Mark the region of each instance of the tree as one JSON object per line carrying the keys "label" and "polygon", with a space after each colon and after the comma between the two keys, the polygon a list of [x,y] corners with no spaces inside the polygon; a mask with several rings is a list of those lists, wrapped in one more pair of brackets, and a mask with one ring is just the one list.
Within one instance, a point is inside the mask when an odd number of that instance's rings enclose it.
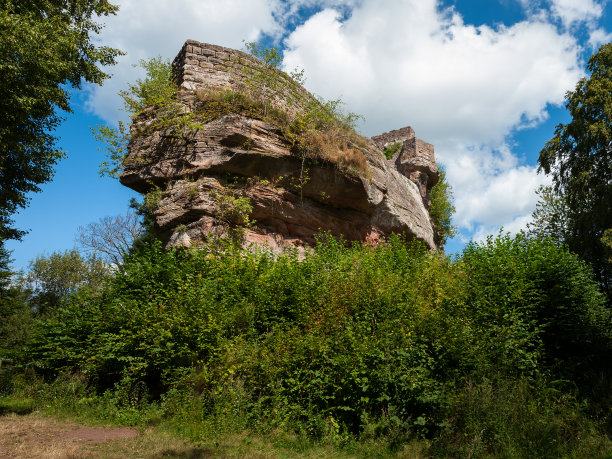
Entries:
{"label": "tree", "polygon": [[4,293],[9,286],[12,273],[10,267],[11,260],[10,259],[10,252],[5,248],[4,243],[0,240],[0,293]]}
{"label": "tree", "polygon": [[143,231],[139,216],[134,211],[112,217],[105,217],[96,222],[83,226],[79,227],[79,232],[76,239],[78,244],[86,250],[100,256],[108,262],[117,267],[122,266],[124,257],[129,251]]}
{"label": "tree", "polygon": [[30,331],[32,320],[32,315],[27,303],[28,291],[17,284],[12,282],[14,275],[10,267],[10,252],[5,249],[4,244],[0,240],[0,358],[5,357],[12,357],[15,352],[23,345]]}
{"label": "tree", "polygon": [[451,186],[447,183],[445,170],[439,167],[440,175],[438,182],[431,188],[430,196],[431,204],[429,210],[429,214],[433,225],[434,233],[434,242],[439,248],[443,248],[448,238],[454,237],[457,233],[457,229],[452,223],[452,216],[455,211],[455,207],[453,203],[453,194]]}
{"label": "tree", "polygon": [[555,192],[554,187],[541,185],[535,193],[540,197],[535,210],[532,214],[532,221],[527,224],[527,234],[541,239],[550,238],[562,245],[566,244],[569,239],[569,235],[568,231],[569,225],[569,211],[564,198]]}
{"label": "tree", "polygon": [[[123,108],[132,118],[148,107],[154,107],[158,110],[156,117],[154,128],[161,128],[170,127],[177,129],[182,127],[195,128],[199,127],[193,120],[193,114],[185,113],[175,101],[175,96],[178,89],[172,77],[172,67],[170,61],[158,56],[154,58],[140,60],[138,66],[145,70],[147,76],[143,79],[137,79],[134,84],[129,83],[127,89],[118,92],[123,101]],[[127,156],[129,143],[131,134],[128,126],[120,122],[117,128],[104,125],[99,125],[92,129],[94,138],[103,144],[102,151],[106,151],[107,160],[100,164],[99,175],[119,179],[124,169],[124,161]]]}
{"label": "tree", "polygon": [[246,52],[266,63],[263,68],[252,67],[250,66],[246,67],[246,77],[247,85],[253,93],[259,93],[262,99],[264,106],[264,116],[266,115],[268,103],[276,96],[280,88],[280,81],[274,70],[278,70],[282,61],[282,54],[277,48],[273,47],[267,48],[262,43],[252,42],[244,42]]}
{"label": "tree", "polygon": [[553,176],[554,190],[567,207],[567,243],[570,249],[592,265],[596,276],[611,301],[612,297],[612,264],[609,258],[609,238],[612,225],[612,43],[604,44],[588,61],[587,68],[591,75],[580,80],[575,90],[566,93],[566,107],[573,119],[567,124],[560,124],[556,127],[554,137],[546,143],[539,156],[540,169]]}
{"label": "tree", "polygon": [[38,315],[44,315],[52,312],[57,309],[63,299],[81,287],[87,287],[95,290],[100,288],[103,284],[104,280],[110,273],[110,266],[95,256],[84,258],[74,249],[62,253],[57,251],[49,256],[40,256],[30,263],[29,271],[24,280],[24,284],[28,286],[32,294],[29,301],[31,309]]}
{"label": "tree", "polygon": [[0,111],[0,205],[0,240],[21,238],[25,232],[14,227],[11,215],[28,204],[28,193],[41,191],[39,185],[52,179],[54,166],[64,154],[56,145],[57,139],[52,133],[62,120],[60,111],[71,112],[69,88],[81,88],[83,82],[101,84],[108,75],[99,67],[114,64],[120,51],[95,44],[92,36],[100,32],[102,26],[93,19],[97,16],[106,16],[117,13],[118,7],[105,0],[0,0]]}

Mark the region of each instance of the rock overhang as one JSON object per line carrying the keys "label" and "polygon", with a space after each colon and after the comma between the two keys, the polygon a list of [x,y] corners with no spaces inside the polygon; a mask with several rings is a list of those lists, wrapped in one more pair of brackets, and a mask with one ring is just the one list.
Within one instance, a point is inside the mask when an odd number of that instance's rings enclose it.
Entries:
{"label": "rock overhang", "polygon": [[[145,132],[132,138],[121,183],[140,192],[149,192],[154,188],[163,190],[158,208],[155,212],[156,230],[168,245],[193,245],[207,240],[211,234],[224,237],[230,233],[231,222],[220,221],[218,210],[220,192],[250,200],[254,224],[243,230],[242,237],[245,244],[251,242],[279,249],[286,245],[311,245],[318,231],[326,231],[349,240],[380,240],[394,231],[422,241],[434,249],[433,229],[429,215],[429,192],[439,177],[432,145],[417,138],[412,128],[406,127],[373,137],[366,143],[350,144],[351,151],[364,157],[368,173],[356,173],[325,160],[307,158],[296,153],[275,123],[243,113],[230,113],[208,121],[199,128],[177,135],[161,128],[151,129],[155,122],[155,110],[149,110],[134,119],[132,132]],[[173,62],[173,74],[179,88],[175,103],[184,105],[183,113],[191,113],[198,102],[198,91],[228,93],[242,91],[253,68],[272,73],[288,84],[278,91],[270,104],[294,117],[317,100],[283,73],[240,51],[209,44],[188,40]],[[388,146],[399,142],[402,146],[388,161],[381,152]]]}

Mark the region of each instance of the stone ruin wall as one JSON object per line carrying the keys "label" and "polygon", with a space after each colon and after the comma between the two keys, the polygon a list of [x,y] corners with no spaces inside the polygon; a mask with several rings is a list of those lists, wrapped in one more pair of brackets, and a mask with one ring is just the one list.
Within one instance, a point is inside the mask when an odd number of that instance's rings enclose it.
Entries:
{"label": "stone ruin wall", "polygon": [[409,139],[415,138],[415,133],[413,128],[409,126],[394,130],[375,136],[371,138],[372,142],[381,150],[383,150],[387,147],[392,145],[400,141],[404,142]]}
{"label": "stone ruin wall", "polygon": [[[204,90],[217,91],[233,91],[250,93],[260,97],[264,92],[264,87],[255,85],[260,75],[274,75],[274,89],[266,88],[273,105],[292,114],[302,111],[309,104],[318,101],[301,86],[293,81],[286,73],[268,66],[258,59],[242,51],[188,39],[174,60],[172,65],[174,78],[180,89],[189,92]],[[398,170],[418,186],[425,206],[429,208],[429,190],[438,182],[439,174],[435,161],[433,145],[418,139],[410,126],[371,137],[373,146],[382,151],[388,146],[401,141],[403,146],[392,159]]]}
{"label": "stone ruin wall", "polygon": [[371,138],[373,144],[382,151],[386,148],[399,142],[402,142],[402,146],[394,155],[390,161],[394,162],[399,172],[406,176],[418,186],[420,194],[427,209],[429,209],[430,203],[430,194],[431,188],[439,181],[439,171],[435,161],[434,150],[434,146],[416,137],[413,128],[409,127],[405,127],[400,129],[391,131],[375,136]]}
{"label": "stone ruin wall", "polygon": [[172,63],[173,76],[180,89],[191,91],[207,90],[214,91],[224,91],[249,92],[261,95],[264,90],[263,86],[257,86],[257,77],[264,74],[269,75],[274,75],[274,89],[266,88],[274,105],[293,114],[302,110],[309,104],[317,100],[301,86],[293,81],[286,73],[268,66],[260,60],[244,52],[216,45],[187,40]]}

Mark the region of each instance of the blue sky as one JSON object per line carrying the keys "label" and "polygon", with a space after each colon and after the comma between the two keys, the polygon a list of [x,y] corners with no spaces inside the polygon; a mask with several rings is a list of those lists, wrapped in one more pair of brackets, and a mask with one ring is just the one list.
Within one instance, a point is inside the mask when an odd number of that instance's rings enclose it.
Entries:
{"label": "blue sky", "polygon": [[21,242],[9,241],[15,269],[24,269],[35,256],[72,248],[78,228],[101,218],[126,212],[130,198],[138,195],[111,179],[98,177],[98,164],[105,160],[88,127],[125,119],[117,92],[140,75],[132,65],[140,59],[160,55],[172,59],[187,38],[241,49],[243,40],[251,41],[263,37],[285,50],[284,67],[289,70],[297,66],[305,69],[307,89],[326,98],[343,98],[348,109],[366,116],[361,131],[368,136],[408,125],[414,126],[417,136],[432,143],[454,189],[460,235],[446,246],[453,253],[474,237],[478,240],[503,228],[513,232],[524,227],[536,204],[535,189],[548,179],[536,173],[538,151],[553,134],[555,125],[568,119],[562,106],[564,94],[584,75],[584,63],[599,45],[612,39],[612,2],[601,0],[249,0],[117,0],[122,7],[117,16],[107,20],[99,42],[127,51],[117,66],[108,70],[114,76],[101,87],[89,87],[72,95],[73,113],[56,133],[67,156],[58,166],[53,181],[42,186],[42,192],[31,196],[30,206],[15,216],[16,226],[30,231]]}

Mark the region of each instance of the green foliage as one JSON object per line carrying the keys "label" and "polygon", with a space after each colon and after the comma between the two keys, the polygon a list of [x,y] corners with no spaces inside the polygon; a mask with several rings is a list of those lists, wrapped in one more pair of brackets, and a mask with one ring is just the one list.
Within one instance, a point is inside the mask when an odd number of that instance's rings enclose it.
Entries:
{"label": "green foliage", "polygon": [[448,239],[454,237],[457,233],[457,229],[452,223],[452,217],[455,211],[455,207],[453,203],[453,194],[452,189],[446,178],[446,174],[444,169],[439,167],[440,176],[437,184],[433,186],[430,192],[430,203],[429,213],[434,229],[434,241],[438,247],[443,247]]}
{"label": "green foliage", "polygon": [[286,127],[290,121],[289,116],[286,111],[273,106],[267,106],[264,113],[264,105],[261,100],[244,92],[233,91],[229,90],[221,91],[201,91],[196,93],[199,102],[202,102],[196,106],[195,110],[198,121],[204,123],[212,121],[219,118],[224,115],[232,113],[240,113],[256,119],[261,119],[272,123],[280,127]]}
{"label": "green foliage", "polygon": [[265,47],[262,43],[258,42],[243,42],[245,47],[246,52],[257,58],[261,60],[268,66],[277,69],[279,68],[282,61],[282,55],[281,51],[274,47]]}
{"label": "green foliage", "polygon": [[[593,378],[580,376],[606,359],[610,351],[611,318],[584,263],[552,241],[519,236],[490,238],[485,244],[470,244],[458,260],[451,260],[418,244],[407,244],[397,237],[378,247],[354,246],[327,237],[300,260],[295,252],[274,257],[267,252],[242,251],[232,244],[220,247],[218,242],[197,250],[163,251],[159,242],[132,255],[98,295],[83,289],[69,297],[57,315],[38,323],[21,362],[48,377],[64,372],[78,372],[100,395],[106,391],[118,406],[130,411],[157,405],[168,417],[185,420],[198,435],[257,428],[260,432],[284,431],[343,444],[357,439],[387,438],[400,445],[416,434],[448,439],[466,426],[474,439],[478,419],[465,417],[473,410],[489,411],[491,394],[466,411],[462,408],[473,381],[523,381],[517,400],[537,400],[549,380],[563,379],[580,388]],[[518,443],[522,431],[497,425],[495,418],[482,418],[482,429],[502,429]],[[497,436],[487,434],[477,441],[482,451],[494,451],[502,444]],[[541,444],[566,438],[568,423],[561,429],[549,432]],[[520,402],[513,399],[499,408],[500,417]],[[559,411],[573,416],[574,405],[561,403]],[[554,423],[555,409],[538,419]],[[524,413],[536,412],[539,405],[528,405]],[[465,448],[454,439],[447,448]]]}
{"label": "green foliage", "polygon": [[300,130],[307,131],[326,131],[335,128],[340,128],[347,131],[353,130],[356,128],[358,121],[363,119],[363,116],[351,112],[345,113],[342,108],[344,102],[340,99],[326,101],[320,97],[317,101],[313,101],[309,103],[303,113],[300,114],[295,122],[298,123]]}
{"label": "green foliage", "polygon": [[13,273],[10,267],[10,253],[5,249],[4,244],[0,243],[0,358],[9,358],[19,351],[21,347],[26,341],[32,322],[32,315],[27,300],[30,292],[14,282],[15,273]]}
{"label": "green foliage", "polygon": [[349,174],[367,177],[369,172],[366,158],[362,149],[368,148],[368,141],[355,131],[356,124],[362,117],[354,113],[345,113],[342,109],[343,102],[339,99],[328,101],[319,99],[310,101],[303,110],[296,115],[289,125],[284,128],[283,132],[286,139],[292,146],[292,151],[301,156],[304,163],[307,158],[315,161],[322,160],[336,166]]}
{"label": "green foliage", "polygon": [[[351,112],[345,113],[342,109],[343,103],[340,99],[327,101],[321,98],[314,98],[304,91],[299,85],[304,83],[304,70],[294,70],[289,77],[278,69],[282,61],[282,55],[277,48],[267,48],[260,43],[245,43],[246,51],[263,61],[264,65],[259,66],[247,65],[243,66],[246,83],[245,93],[262,101],[263,107],[262,118],[275,122],[282,130],[286,139],[292,146],[293,151],[304,159],[308,158],[327,161],[354,175],[367,175],[367,163],[363,153],[358,147],[367,148],[369,142],[355,132],[356,125],[364,117]],[[289,93],[299,112],[292,115],[291,119],[287,119],[287,112],[280,120],[278,116],[268,116],[268,111],[272,110],[277,100],[285,98]],[[275,109],[286,113],[288,107],[281,106]]]}
{"label": "green foliage", "polygon": [[24,280],[32,294],[29,300],[31,309],[38,315],[44,315],[55,312],[65,298],[69,295],[76,292],[78,288],[83,286],[93,291],[98,290],[102,287],[106,277],[110,275],[110,267],[100,259],[93,256],[84,259],[75,249],[69,251],[52,253],[48,256],[38,256],[34,261],[30,262],[29,270]]}
{"label": "green foliage", "polygon": [[129,130],[124,123],[120,121],[117,128],[113,128],[109,126],[99,125],[94,128],[90,128],[95,139],[105,145],[104,148],[98,148],[101,150],[106,150],[108,160],[103,162],[99,166],[99,174],[101,177],[106,176],[117,179],[119,179],[124,167],[123,163],[128,153],[127,148],[130,137]]}
{"label": "green foliage", "polygon": [[18,415],[22,415],[27,414],[32,412],[34,408],[33,405],[33,400],[29,399],[22,399],[11,397],[4,397],[0,396],[0,416],[5,415],[9,413],[13,413]]}
{"label": "green foliage", "polygon": [[12,286],[7,289],[0,291],[0,358],[12,358],[21,351],[22,347],[27,341],[33,322],[33,315],[28,302],[30,292],[18,286]]}
{"label": "green foliage", "polygon": [[134,198],[131,199],[130,206],[141,220],[141,230],[138,236],[133,242],[131,247],[128,253],[133,254],[145,249],[149,245],[154,243],[158,238],[154,231],[155,223],[154,213],[161,199],[162,189],[155,188],[145,195],[141,203]]}
{"label": "green foliage", "polygon": [[[200,124],[194,120],[193,114],[185,112],[182,106],[175,99],[177,88],[172,76],[172,67],[170,61],[160,56],[146,60],[140,60],[138,66],[144,69],[146,75],[144,79],[137,79],[135,83],[128,83],[128,90],[122,90],[119,94],[123,100],[124,108],[133,118],[148,110],[155,110],[155,120],[147,129],[166,130],[168,135],[181,135],[188,131],[201,128]],[[100,164],[100,175],[106,175],[116,179],[120,176],[125,166],[124,162],[127,155],[127,144],[133,136],[143,134],[138,132],[131,132],[121,121],[117,128],[99,125],[92,129],[94,138],[104,144],[103,150],[106,150],[108,160]]]}
{"label": "green foliage", "polygon": [[612,151],[610,147],[612,140],[612,45],[607,43],[588,59],[587,70],[592,74],[578,83],[575,90],[566,94],[566,107],[573,119],[567,124],[561,124],[556,127],[555,136],[546,143],[539,156],[540,168],[552,176],[555,191],[567,208],[566,242],[571,249],[592,265],[597,278],[608,295],[612,299],[612,269],[602,239],[606,231],[612,228]]}
{"label": "green foliage", "polygon": [[242,66],[242,72],[244,73],[247,92],[261,98],[263,105],[263,111],[265,117],[269,106],[284,88],[286,90],[286,83],[282,78],[279,68],[282,58],[282,54],[277,48],[273,47],[267,48],[260,43],[252,42],[244,42],[246,51],[263,62],[264,66],[250,65]]}
{"label": "green foliage", "polygon": [[138,78],[134,84],[128,83],[128,89],[120,91],[119,94],[123,100],[124,104],[124,108],[130,115],[134,116],[140,113],[145,109],[151,107],[160,108],[164,108],[176,93],[176,86],[172,79],[172,67],[170,61],[159,56],[147,60],[141,59],[137,67],[143,68],[147,76],[143,79]]}
{"label": "green foliage", "polygon": [[0,127],[0,239],[20,238],[24,232],[13,227],[10,216],[28,203],[28,193],[41,191],[39,185],[52,179],[54,166],[64,154],[57,147],[57,138],[52,134],[62,121],[61,110],[70,112],[69,87],[80,88],[84,82],[100,84],[108,77],[99,66],[113,65],[120,51],[97,45],[91,35],[99,33],[101,26],[94,19],[116,13],[118,7],[105,0],[87,1],[83,0],[69,1],[61,0],[16,2],[9,0],[1,0],[0,6],[0,76],[2,83],[0,90],[0,117],[3,121]]}
{"label": "green foliage", "polygon": [[[471,242],[464,251],[462,260],[470,274],[467,292],[471,298],[470,304],[482,322],[492,324],[489,337],[483,329],[483,340],[494,342],[514,334],[513,345],[506,345],[498,357],[499,365],[514,365],[517,359],[525,359],[523,363],[535,369],[539,363],[555,370],[557,375],[569,378],[579,378],[582,366],[594,368],[610,346],[610,311],[606,308],[603,296],[599,293],[589,268],[565,248],[559,246],[549,239],[541,241],[520,234],[513,238],[506,236],[491,238],[482,247]],[[529,348],[522,347],[529,342]]]}
{"label": "green foliage", "polygon": [[570,238],[569,229],[569,209],[563,196],[559,195],[551,186],[547,186],[541,185],[536,192],[539,198],[536,208],[532,215],[532,221],[527,225],[529,234],[541,238],[545,238],[549,237],[561,244],[566,244]]}
{"label": "green foliage", "polygon": [[601,240],[601,241],[605,248],[605,251],[608,257],[608,262],[612,264],[612,228],[605,230]]}
{"label": "green foliage", "polygon": [[245,233],[245,229],[255,223],[250,217],[253,210],[250,200],[247,196],[243,196],[236,190],[228,187],[221,191],[213,191],[210,195],[216,201],[214,215],[216,219],[225,225],[230,231],[231,238],[239,244],[243,241]]}
{"label": "green foliage", "polygon": [[0,240],[0,292],[4,291],[9,287],[12,274],[13,274],[10,265],[11,261],[10,256],[10,252],[5,248],[4,241]]}
{"label": "green foliage", "polygon": [[385,156],[388,160],[390,160],[396,152],[402,148],[403,142],[398,142],[385,148],[383,152]]}
{"label": "green foliage", "polygon": [[515,458],[536,457],[543,458],[574,457],[606,457],[612,449],[612,442],[601,433],[599,427],[582,412],[578,403],[571,397],[543,384],[540,380],[533,384],[523,379],[490,381],[486,379],[477,384],[470,382],[459,392],[452,405],[450,416],[453,421],[435,441],[429,453],[434,457],[498,457]]}

